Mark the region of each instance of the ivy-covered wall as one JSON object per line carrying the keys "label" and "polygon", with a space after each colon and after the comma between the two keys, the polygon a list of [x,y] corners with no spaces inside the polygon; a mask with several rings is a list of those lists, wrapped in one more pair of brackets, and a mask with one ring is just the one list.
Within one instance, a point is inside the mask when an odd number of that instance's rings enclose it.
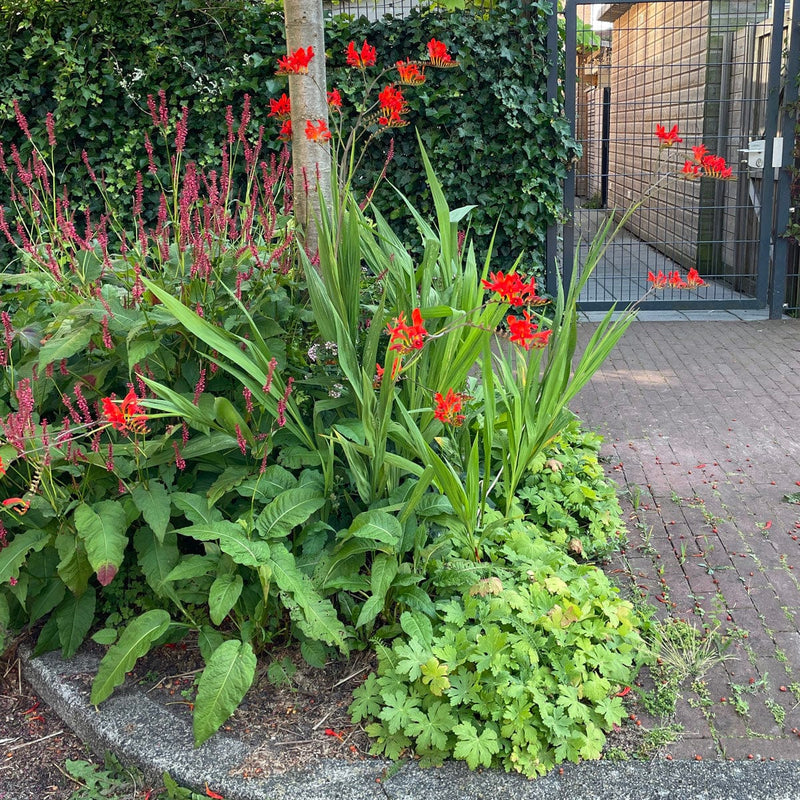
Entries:
{"label": "ivy-covered wall", "polygon": [[[130,195],[136,171],[148,169],[143,134],[151,128],[146,97],[166,88],[171,106],[191,107],[187,154],[204,162],[215,158],[225,131],[225,107],[232,103],[237,110],[245,93],[252,95],[254,119],[265,124],[268,145],[278,151],[277,122],[267,117],[270,99],[287,90],[285,80],[274,76],[276,58],[285,52],[282,13],[263,4],[230,1],[212,4],[204,0],[140,0],[99,4],[94,0],[38,0],[29,3],[1,0],[0,64],[0,137],[7,157],[14,142],[24,156],[30,149],[15,123],[12,101],[17,98],[37,142],[46,143],[45,114],[54,112],[58,170],[77,201],[87,183],[80,153],[85,149],[96,172],[103,172],[111,194]],[[515,0],[501,0],[486,18],[471,12],[428,13],[417,11],[404,20],[371,21],[333,18],[326,29],[330,85],[344,84],[344,51],[349,41],[366,39],[377,48],[379,65],[390,65],[401,58],[422,58],[429,38],[443,40],[462,68],[432,73],[428,83],[405,92],[411,108],[410,127],[395,131],[394,158],[387,177],[422,210],[430,208],[413,127],[417,128],[436,166],[452,206],[478,204],[473,223],[480,247],[487,244],[497,220],[496,263],[508,264],[524,249],[538,265],[547,225],[560,212],[560,180],[574,151],[567,124],[545,96],[549,60],[546,44],[548,1],[536,0],[524,5]],[[400,225],[408,223],[401,203],[387,185],[374,198],[379,208]],[[386,137],[365,156],[363,174],[376,174],[383,167]]]}

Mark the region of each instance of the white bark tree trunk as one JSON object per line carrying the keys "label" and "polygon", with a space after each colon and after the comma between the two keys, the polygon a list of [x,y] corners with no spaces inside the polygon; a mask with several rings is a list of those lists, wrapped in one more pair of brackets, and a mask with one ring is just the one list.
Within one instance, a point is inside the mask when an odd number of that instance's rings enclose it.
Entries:
{"label": "white bark tree trunk", "polygon": [[316,221],[319,217],[321,201],[331,211],[331,143],[321,143],[308,140],[305,135],[306,123],[310,120],[315,124],[320,120],[328,123],[327,88],[322,0],[284,0],[284,12],[287,47],[289,54],[300,48],[313,47],[314,56],[309,65],[309,74],[289,75],[292,128],[292,152],[295,218],[303,232],[305,247],[311,256],[318,251]]}

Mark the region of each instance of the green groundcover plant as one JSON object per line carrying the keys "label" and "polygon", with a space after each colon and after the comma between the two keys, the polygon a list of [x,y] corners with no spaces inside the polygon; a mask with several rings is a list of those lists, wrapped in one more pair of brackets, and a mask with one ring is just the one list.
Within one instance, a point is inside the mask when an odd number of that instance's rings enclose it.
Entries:
{"label": "green groundcover plant", "polygon": [[[314,259],[295,247],[285,157],[262,157],[246,99],[236,122],[231,108],[222,127],[219,166],[204,171],[185,156],[188,114],[162,96],[148,98],[153,139],[170,149],[151,224],[146,223],[141,190],[132,199],[133,228],[125,228],[111,204],[99,217],[75,212],[53,169],[56,137],[7,169],[14,200],[0,218],[0,227],[17,256],[2,274],[2,548],[0,552],[0,623],[9,630],[37,625],[36,653],[58,648],[69,657],[88,636],[108,648],[92,686],[91,701],[101,704],[148,649],[194,635],[205,662],[195,702],[194,741],[206,741],[236,708],[255,677],[257,656],[275,643],[296,642],[311,665],[367,645],[378,649],[380,667],[355,697],[354,719],[368,719],[376,750],[396,757],[411,746],[430,764],[452,755],[474,767],[497,763],[533,776],[560,760],[594,757],[622,712],[618,692],[631,681],[643,651],[631,607],[580,553],[602,554],[619,538],[622,521],[596,466],[596,443],[579,433],[568,404],[603,361],[634,316],[600,323],[581,352],[577,351],[577,298],[588,270],[551,299],[539,296],[534,278],[478,262],[469,235],[470,207],[451,209],[423,147],[420,153],[435,212],[429,219],[398,193],[416,222],[421,256],[414,257],[383,216],[354,195],[346,166],[331,209],[319,219],[320,247]],[[405,123],[404,76],[392,66],[357,111],[357,137],[339,144],[342,164],[358,164],[352,142],[372,140]],[[408,60],[418,72],[459,67],[442,42],[432,39]],[[372,70],[373,52],[353,43],[355,70]],[[302,73],[305,51],[281,58],[281,70]],[[332,136],[321,121],[309,120],[308,135],[325,144]],[[591,264],[598,260],[613,223],[609,222],[592,248]],[[87,174],[102,198],[104,189],[87,158]]]}

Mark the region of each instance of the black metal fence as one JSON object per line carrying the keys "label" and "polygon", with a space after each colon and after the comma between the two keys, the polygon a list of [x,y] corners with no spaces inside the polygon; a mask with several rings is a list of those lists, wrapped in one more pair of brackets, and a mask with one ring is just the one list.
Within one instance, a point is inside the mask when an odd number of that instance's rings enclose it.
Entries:
{"label": "black metal fence", "polygon": [[[788,207],[790,153],[795,133],[788,109],[797,92],[797,0],[787,8],[782,0],[755,0],[688,2],[665,0],[603,4],[570,0],[565,5],[567,78],[565,85],[567,112],[585,152],[567,185],[565,203],[572,217],[562,232],[566,271],[576,243],[578,267],[586,259],[588,241],[608,215],[619,217],[634,201],[644,200],[608,251],[581,297],[586,310],[637,300],[649,290],[648,274],[677,274],[683,281],[689,269],[697,269],[707,284],[698,290],[668,288],[648,296],[646,306],[657,308],[767,308],[774,316],[793,301],[783,295],[793,287],[785,242],[776,236]],[[732,180],[680,179],[684,161],[695,159],[691,148],[703,145],[732,166]],[[589,24],[607,23],[597,37],[577,36],[578,18]],[[665,137],[677,126],[671,147],[655,135],[659,125]]]}

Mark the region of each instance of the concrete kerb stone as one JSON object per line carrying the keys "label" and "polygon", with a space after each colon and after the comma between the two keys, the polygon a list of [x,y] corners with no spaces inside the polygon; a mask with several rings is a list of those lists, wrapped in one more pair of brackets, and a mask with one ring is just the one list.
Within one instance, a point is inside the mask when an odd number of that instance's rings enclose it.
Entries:
{"label": "concrete kerb stone", "polygon": [[190,725],[150,699],[135,686],[123,686],[98,709],[89,704],[89,678],[97,669],[98,657],[84,652],[65,662],[55,652],[33,659],[22,656],[25,678],[58,715],[99,754],[111,750],[123,763],[139,768],[146,776],[157,780],[165,770],[181,784],[202,792],[206,784],[230,800],[432,800],[609,800],[795,800],[800,779],[800,763],[793,761],[759,762],[684,761],[638,762],[588,762],[568,766],[533,781],[497,770],[470,771],[463,763],[448,763],[443,768],[422,770],[412,763],[404,764],[394,776],[384,778],[392,763],[378,758],[355,764],[331,759],[320,760],[303,769],[261,779],[247,779],[231,774],[248,754],[250,749],[238,740],[218,734],[196,750],[193,746]]}

